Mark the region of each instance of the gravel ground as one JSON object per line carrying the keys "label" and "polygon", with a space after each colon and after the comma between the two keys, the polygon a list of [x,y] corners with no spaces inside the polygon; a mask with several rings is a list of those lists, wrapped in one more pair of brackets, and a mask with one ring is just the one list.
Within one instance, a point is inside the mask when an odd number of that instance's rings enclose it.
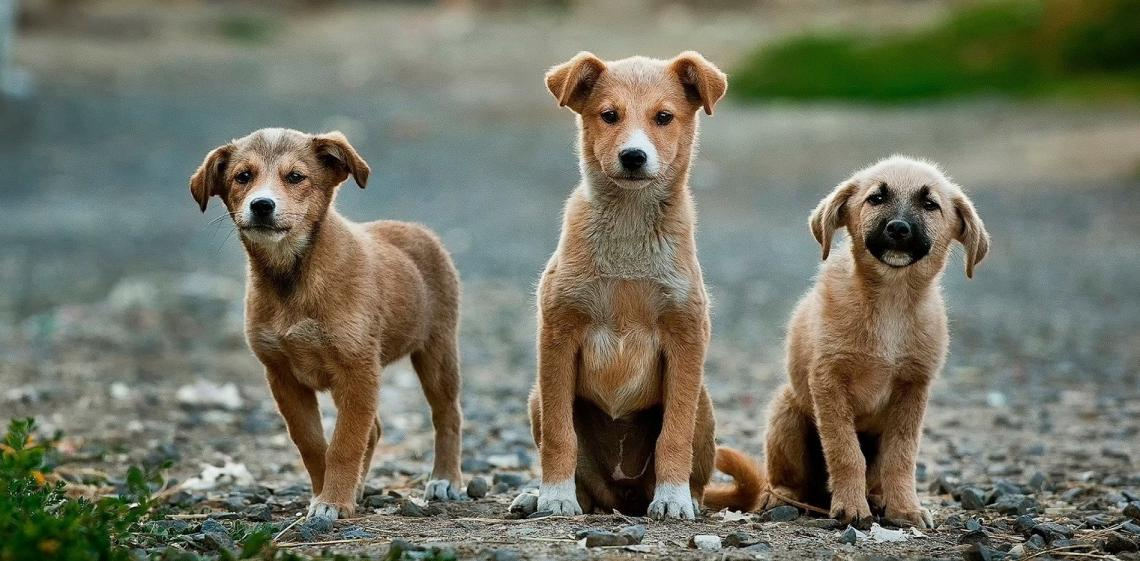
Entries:
{"label": "gravel ground", "polygon": [[[533,284],[556,240],[562,201],[576,179],[572,119],[554,107],[541,85],[541,70],[586,47],[608,57],[637,51],[666,56],[693,46],[727,65],[752,45],[808,21],[827,26],[861,20],[848,9],[825,17],[780,10],[699,19],[683,10],[612,34],[590,13],[481,17],[409,7],[348,7],[286,15],[246,14],[273,30],[265,40],[227,40],[211,31],[229,16],[210,4],[186,3],[174,11],[97,1],[51,23],[35,19],[17,44],[17,58],[39,82],[33,98],[0,101],[0,162],[4,218],[0,239],[0,419],[34,414],[48,430],[64,430],[65,468],[76,474],[122,474],[127,464],[175,461],[171,477],[191,483],[209,466],[245,466],[233,482],[171,495],[171,511],[184,517],[167,522],[171,543],[197,552],[213,549],[210,532],[243,519],[287,527],[308,500],[307,480],[242,338],[243,254],[228,225],[198,214],[185,181],[210,147],[264,125],[343,129],[373,166],[376,178],[366,191],[345,190],[339,204],[350,217],[419,220],[440,232],[463,274],[464,472],[489,484],[485,498],[425,508],[418,502],[431,448],[430,418],[409,364],[399,362],[384,373],[381,414],[386,433],[369,480],[372,492],[361,515],[317,536],[298,524],[282,534],[281,543],[340,542],[296,547],[384,555],[391,539],[456,550],[462,559],[903,558],[1065,557],[1129,559],[1140,542],[1140,298],[1135,280],[1140,273],[1140,107],[978,100],[894,108],[726,102],[705,122],[693,183],[700,211],[699,246],[714,305],[714,338],[706,369],[723,443],[761,453],[764,405],[782,378],[782,327],[797,297],[809,287],[819,254],[804,222],[815,202],[853,169],[893,151],[938,159],[971,191],[996,245],[971,282],[955,260],[944,278],[953,334],[951,358],[934,391],[920,461],[920,496],[939,526],[920,535],[873,532],[844,544],[844,529],[814,518],[708,513],[697,522],[657,522],[622,516],[516,519],[505,507],[538,476],[524,405],[533,377]],[[647,529],[639,545],[584,548],[580,530],[617,531],[633,524]],[[884,3],[882,26],[905,27],[941,9],[929,4]],[[718,535],[724,549],[705,554],[688,546],[693,535]]]}

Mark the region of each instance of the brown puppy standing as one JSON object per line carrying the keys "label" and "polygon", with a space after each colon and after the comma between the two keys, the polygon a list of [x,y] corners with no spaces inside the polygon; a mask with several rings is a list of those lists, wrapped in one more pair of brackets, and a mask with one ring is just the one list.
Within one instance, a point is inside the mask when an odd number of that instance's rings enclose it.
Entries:
{"label": "brown puppy standing", "polygon": [[[420,225],[389,221],[356,224],[344,218],[333,208],[336,190],[351,175],[362,189],[370,173],[367,165],[339,131],[316,136],[285,129],[263,129],[211,151],[190,181],[190,191],[204,212],[210,196],[220,196],[236,226],[249,259],[246,305],[246,333],[249,346],[264,365],[267,382],[310,476],[314,494],[308,516],[330,519],[351,514],[381,432],[377,414],[381,367],[409,354],[430,406],[436,434],[434,468],[425,492],[427,499],[459,499],[461,421],[457,343],[459,280],[449,256],[435,235]],[[315,392],[329,390],[339,413],[330,444],[326,444]]]}
{"label": "brown puppy standing", "polygon": [[537,509],[565,515],[614,510],[663,518],[693,518],[712,469],[714,418],[703,380],[703,364],[710,331],[708,305],[694,242],[695,212],[687,181],[698,131],[698,110],[710,114],[727,89],[726,76],[696,52],[686,52],[669,61],[635,57],[607,63],[585,51],[546,73],[546,85],[560,104],[578,113],[581,182],[567,201],[560,241],[542,276],[538,290],[538,376],[530,401],[532,428],[541,457],[542,475]]}
{"label": "brown puppy standing", "polygon": [[[770,405],[766,452],[768,492],[733,493],[731,489],[717,489],[717,502],[736,508],[769,508],[790,500],[830,506],[830,516],[845,521],[871,518],[870,496],[891,520],[904,520],[920,526],[932,526],[929,512],[920,505],[915,488],[916,459],[930,383],[943,367],[949,341],[946,315],[939,280],[955,239],[964,245],[967,277],[988,252],[989,237],[969,198],[935,166],[896,155],[861,171],[837,187],[812,213],[809,225],[827,260],[834,231],[846,227],[850,238],[842,252],[823,265],[815,287],[799,302],[789,326],[787,358],[790,383],[784,386]],[[751,490],[762,476],[735,451],[721,451],[717,467],[749,484]]]}

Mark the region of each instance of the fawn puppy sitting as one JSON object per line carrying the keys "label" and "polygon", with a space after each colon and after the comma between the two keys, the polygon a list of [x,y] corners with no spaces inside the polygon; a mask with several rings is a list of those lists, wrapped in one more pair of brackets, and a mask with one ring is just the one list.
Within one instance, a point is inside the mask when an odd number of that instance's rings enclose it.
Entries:
{"label": "fawn puppy sitting", "polygon": [[559,104],[577,113],[581,181],[566,202],[560,241],[541,278],[538,289],[538,373],[529,404],[534,439],[539,450],[542,472],[537,508],[562,516],[594,511],[693,519],[713,466],[715,421],[703,378],[703,365],[710,332],[708,302],[696,253],[694,206],[688,183],[701,109],[710,114],[727,89],[726,76],[698,53],[688,51],[668,61],[637,57],[608,62],[584,51],[546,73],[546,85]]}
{"label": "fawn puppy sitting", "polygon": [[[190,180],[190,191],[204,213],[210,196],[218,196],[224,203],[248,255],[245,332],[251,349],[264,366],[268,385],[311,479],[314,496],[307,515],[328,519],[351,515],[382,431],[377,416],[381,367],[409,355],[431,408],[435,434],[434,467],[425,491],[426,499],[448,500],[460,498],[460,381],[457,345],[459,279],[451,259],[435,235],[420,225],[390,221],[354,223],[341,216],[332,205],[338,188],[350,175],[362,189],[369,177],[369,167],[340,132],[315,135],[285,129],[263,129],[212,150]],[[331,442],[326,444],[316,392],[328,390],[338,411]]]}
{"label": "fawn puppy sitting", "polygon": [[[945,362],[949,341],[946,313],[939,281],[955,240],[964,246],[967,278],[988,252],[990,241],[985,227],[965,193],[931,163],[894,155],[854,174],[820,202],[809,219],[810,230],[822,247],[823,265],[813,289],[798,303],[788,328],[787,367],[790,383],[783,386],[770,405],[766,447],[766,485],[756,484],[764,477],[740,453],[722,448],[717,455],[718,468],[746,483],[747,493],[717,488],[717,500],[735,508],[766,509],[789,501],[828,506],[830,516],[845,522],[870,520],[872,502],[889,519],[932,527],[931,514],[921,506],[915,488],[916,459],[930,386]],[[833,233],[845,227],[849,238],[840,253],[828,260]]]}

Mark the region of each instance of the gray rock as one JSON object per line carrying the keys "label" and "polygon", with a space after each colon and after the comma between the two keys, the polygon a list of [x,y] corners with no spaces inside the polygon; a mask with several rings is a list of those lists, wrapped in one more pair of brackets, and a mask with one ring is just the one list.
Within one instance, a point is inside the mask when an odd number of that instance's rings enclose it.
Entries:
{"label": "gray rock", "polygon": [[1056,541],[1062,539],[1070,539],[1073,535],[1073,530],[1069,527],[1061,524],[1050,522],[1042,522],[1033,527],[1032,532],[1043,537],[1047,543],[1052,544]]}
{"label": "gray rock", "polygon": [[597,530],[591,530],[586,533],[584,537],[586,547],[623,546],[628,545],[627,538],[620,534],[614,532]]}
{"label": "gray rock", "polygon": [[1037,521],[1030,515],[1026,514],[1018,517],[1015,522],[1017,529],[1023,533],[1027,534],[1031,532],[1033,527],[1037,525]]}
{"label": "gray rock", "polygon": [[1033,474],[1030,479],[1028,485],[1033,491],[1040,492],[1050,489],[1052,486],[1048,476],[1039,471]]}
{"label": "gray rock", "polygon": [[720,537],[715,535],[694,535],[689,542],[689,547],[702,551],[713,552],[721,550],[722,546]]}
{"label": "gray rock", "polygon": [[381,508],[395,503],[400,499],[385,495],[373,495],[365,497],[362,503],[364,507],[374,509]]}
{"label": "gray rock", "polygon": [[1067,503],[1071,504],[1075,502],[1077,498],[1084,494],[1085,490],[1082,488],[1076,487],[1067,490],[1061,494],[1061,500]]}
{"label": "gray rock", "polygon": [[492,470],[491,464],[485,460],[476,458],[465,458],[460,465],[463,472],[472,473],[486,473]]}
{"label": "gray rock", "polygon": [[341,538],[346,539],[368,539],[374,537],[372,533],[366,531],[358,526],[350,526],[350,527],[343,529],[340,533]]}
{"label": "gray rock", "polygon": [[334,525],[334,520],[324,517],[313,517],[298,526],[298,533],[307,541],[314,541],[315,538],[330,531]]}
{"label": "gray rock", "polygon": [[984,493],[979,489],[971,487],[967,487],[960,490],[960,499],[961,507],[966,510],[984,510],[986,503]]}
{"label": "gray rock", "polygon": [[466,494],[473,499],[480,499],[486,496],[490,487],[484,478],[476,476],[469,481],[466,490]]}
{"label": "gray rock", "polygon": [[1026,540],[1025,544],[1033,549],[1038,550],[1045,548],[1047,544],[1045,540],[1041,535],[1033,534]]}
{"label": "gray rock", "polygon": [[402,516],[413,517],[428,517],[437,515],[443,512],[441,508],[433,504],[423,507],[409,499],[404,499],[399,501],[399,507],[397,513]]}
{"label": "gray rock", "polygon": [[512,503],[509,508],[509,512],[528,516],[537,511],[538,497],[535,493],[522,493]]}
{"label": "gray rock", "polygon": [[1122,525],[1120,529],[1125,532],[1136,535],[1140,535],[1140,525],[1132,522],[1127,522]]}
{"label": "gray rock", "polygon": [[382,487],[380,487],[370,484],[365,484],[362,495],[365,498],[373,496],[382,495],[384,491]]}
{"label": "gray rock", "polygon": [[1118,553],[1135,552],[1140,551],[1140,547],[1134,540],[1114,532],[1109,534],[1105,539],[1102,548],[1105,552],[1114,554]]}
{"label": "gray rock", "polygon": [[965,521],[964,528],[968,531],[978,531],[983,529],[981,522],[975,518],[971,518]]}
{"label": "gray rock", "polygon": [[852,545],[856,544],[857,540],[857,532],[855,528],[851,526],[848,526],[841,535],[839,539],[840,543],[848,544]]}
{"label": "gray rock", "polygon": [[1132,520],[1140,521],[1140,501],[1132,501],[1125,506],[1123,510],[1123,514],[1128,517],[1134,519]]}
{"label": "gray rock", "polygon": [[526,517],[528,519],[536,519],[548,517],[553,515],[553,510],[543,510],[541,511],[537,511],[531,514]]}
{"label": "gray rock", "polygon": [[234,542],[226,532],[208,532],[203,534],[202,544],[207,549],[211,551],[231,551],[234,547]]}
{"label": "gray rock", "polygon": [[739,531],[728,534],[722,541],[723,547],[744,548],[759,543],[760,540],[747,532]]}
{"label": "gray rock", "polygon": [[508,490],[520,487],[525,483],[524,479],[521,475],[513,473],[497,473],[494,474],[492,483],[497,487],[501,485],[506,487]]}
{"label": "gray rock", "polygon": [[256,504],[249,507],[245,510],[245,519],[258,522],[268,522],[272,520],[273,508],[267,504]]}
{"label": "gray rock", "polygon": [[972,545],[985,544],[989,544],[989,536],[984,530],[979,529],[968,531],[959,537],[958,542],[960,544],[968,544]]}
{"label": "gray rock", "polygon": [[997,501],[993,504],[993,508],[1002,514],[1009,515],[1022,515],[1038,511],[1036,501],[1026,495],[1016,494],[1007,494],[999,497]]}
{"label": "gray rock", "polygon": [[747,552],[757,558],[767,558],[771,557],[772,551],[770,544],[762,542],[748,546],[742,549],[742,551]]}
{"label": "gray rock", "polygon": [[837,530],[844,526],[839,520],[828,518],[823,518],[817,519],[804,517],[806,518],[801,518],[799,523],[807,527],[823,529],[824,530]]}
{"label": "gray rock", "polygon": [[783,522],[793,521],[799,517],[799,510],[795,507],[787,505],[782,505],[771,509],[763,513],[760,517],[760,521]]}
{"label": "gray rock", "polygon": [[1093,514],[1085,518],[1084,521],[1087,526],[1095,529],[1108,527],[1112,524],[1112,520],[1108,515],[1102,514]]}
{"label": "gray rock", "polygon": [[998,561],[1006,559],[1006,554],[1002,552],[981,544],[974,544],[964,552],[963,556],[966,561]]}
{"label": "gray rock", "polygon": [[199,529],[200,532],[205,533],[218,532],[227,533],[226,527],[217,520],[213,518],[208,518],[202,522]]}
{"label": "gray rock", "polygon": [[647,531],[644,525],[629,525],[619,529],[619,534],[625,537],[628,545],[633,545],[640,544],[644,538]]}

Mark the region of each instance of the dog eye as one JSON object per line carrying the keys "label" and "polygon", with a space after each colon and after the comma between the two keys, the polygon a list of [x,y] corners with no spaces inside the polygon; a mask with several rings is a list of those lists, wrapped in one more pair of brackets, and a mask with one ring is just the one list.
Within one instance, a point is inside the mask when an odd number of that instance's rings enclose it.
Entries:
{"label": "dog eye", "polygon": [[608,110],[601,113],[601,117],[603,121],[609,124],[617,123],[619,116],[617,112],[613,110]]}
{"label": "dog eye", "polygon": [[306,177],[300,173],[296,171],[292,171],[286,175],[286,181],[292,184],[297,184],[304,180]]}
{"label": "dog eye", "polygon": [[885,197],[882,194],[876,193],[871,195],[867,198],[867,202],[872,205],[877,205],[881,204],[885,201]]}
{"label": "dog eye", "polygon": [[929,211],[934,211],[939,209],[940,207],[936,202],[930,199],[925,199],[922,204],[923,209]]}
{"label": "dog eye", "polygon": [[665,111],[661,111],[656,114],[656,123],[661,126],[667,125],[673,120],[674,116],[670,113]]}
{"label": "dog eye", "polygon": [[234,179],[237,183],[242,184],[247,184],[252,178],[252,173],[248,171],[243,171],[235,175]]}

